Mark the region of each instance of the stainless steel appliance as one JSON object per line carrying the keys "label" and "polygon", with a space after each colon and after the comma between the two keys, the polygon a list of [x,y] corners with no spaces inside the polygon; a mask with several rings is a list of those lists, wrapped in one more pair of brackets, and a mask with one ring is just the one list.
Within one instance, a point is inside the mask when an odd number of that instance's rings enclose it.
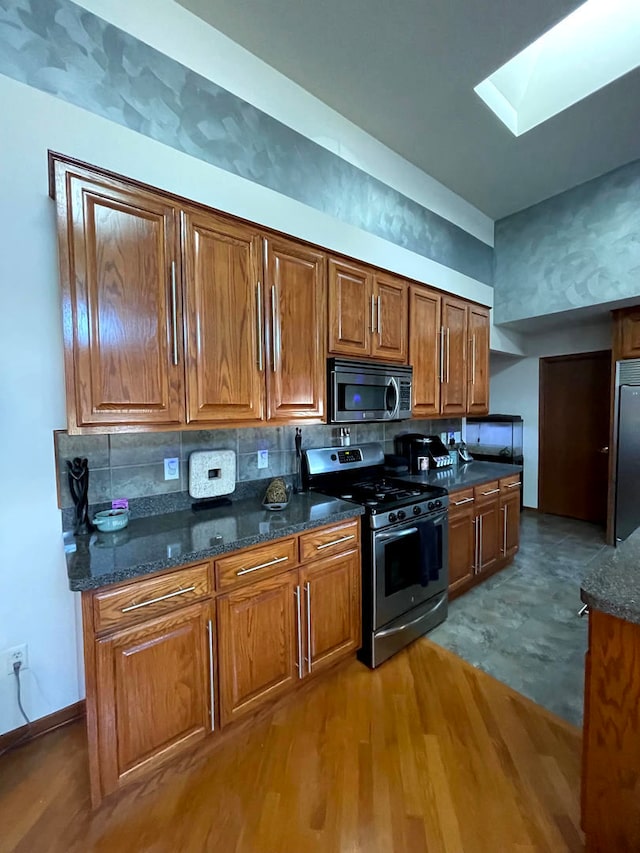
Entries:
{"label": "stainless steel appliance", "polygon": [[439,436],[431,436],[415,433],[405,433],[396,435],[394,441],[396,454],[406,458],[410,473],[417,473],[428,470],[445,468],[453,465],[449,452]]}
{"label": "stainless steel appliance", "polygon": [[615,516],[615,541],[624,541],[640,524],[640,358],[616,362],[616,399],[614,433],[617,437]]}
{"label": "stainless steel appliance", "polygon": [[412,366],[396,365],[332,358],[327,361],[328,384],[328,415],[330,423],[346,423],[369,422],[406,419],[411,417]]}
{"label": "stainless steel appliance", "polygon": [[308,488],[364,505],[362,585],[363,611],[363,644],[358,657],[372,669],[444,620],[447,614],[448,563],[448,497],[446,489],[436,486],[403,482],[401,478],[386,476],[383,447],[378,442],[359,446],[312,449],[303,451],[303,481]]}

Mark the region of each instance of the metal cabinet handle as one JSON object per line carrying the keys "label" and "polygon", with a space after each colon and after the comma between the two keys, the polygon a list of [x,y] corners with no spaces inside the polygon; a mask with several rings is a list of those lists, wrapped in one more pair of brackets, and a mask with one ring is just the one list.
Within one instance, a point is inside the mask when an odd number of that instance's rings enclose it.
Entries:
{"label": "metal cabinet handle", "polygon": [[590,609],[588,604],[584,604],[580,609],[577,614],[579,617],[583,617],[585,615],[589,615],[590,613]]}
{"label": "metal cabinet handle", "polygon": [[252,567],[243,569],[236,571],[236,576],[241,576],[245,574],[283,562],[288,561],[288,556],[277,558],[272,560]]}
{"label": "metal cabinet handle", "polygon": [[444,381],[444,345],[445,331],[443,326],[441,326],[440,333],[440,380],[442,384]]}
{"label": "metal cabinet handle", "polygon": [[478,556],[478,517],[473,519],[474,535],[474,549],[473,566],[474,574],[477,574]]}
{"label": "metal cabinet handle", "polygon": [[512,483],[508,484],[507,483],[507,488],[511,489],[512,488],[521,486],[521,481],[520,481]]}
{"label": "metal cabinet handle", "polygon": [[447,326],[446,333],[446,381],[450,383],[450,330]]}
{"label": "metal cabinet handle", "polygon": [[177,298],[176,275],[176,263],[174,260],[171,264],[171,296],[172,318],[173,360],[174,365],[178,365],[177,314]]}
{"label": "metal cabinet handle", "polygon": [[273,344],[272,367],[273,372],[277,372],[278,367],[280,360],[280,331],[277,314],[277,290],[276,285],[272,285],[271,290],[272,340]]}
{"label": "metal cabinet handle", "polygon": [[499,493],[500,489],[496,488],[497,489],[493,489],[486,492],[482,492],[481,495],[484,496],[488,496],[494,494]]}
{"label": "metal cabinet handle", "polygon": [[312,644],[311,639],[311,610],[310,587],[310,582],[306,582],[305,585],[307,617],[307,658],[308,672],[311,673],[312,669],[312,657],[311,648]]}
{"label": "metal cabinet handle", "polygon": [[209,663],[210,686],[211,732],[215,731],[215,698],[214,675],[213,652],[213,627],[212,620],[208,619],[208,641]]}
{"label": "metal cabinet handle", "polygon": [[475,384],[476,378],[476,338],[474,333],[471,338],[472,352],[472,384]]}
{"label": "metal cabinet handle", "polygon": [[301,594],[300,587],[298,584],[294,590],[294,594],[296,601],[296,626],[297,648],[297,660],[296,664],[299,678],[302,679],[304,674],[303,666],[302,645],[301,607]]}
{"label": "metal cabinet handle", "polygon": [[473,497],[468,497],[459,501],[454,501],[453,504],[454,506],[458,506],[466,504],[471,502],[475,502]]}
{"label": "metal cabinet handle", "polygon": [[197,588],[193,585],[189,587],[180,589],[167,594],[122,608],[120,612],[126,613],[178,596],[194,591]]}
{"label": "metal cabinet handle", "polygon": [[504,555],[506,555],[507,549],[507,523],[508,525],[507,516],[507,507],[506,505],[502,508],[503,514],[504,512],[503,519],[503,548],[502,550]]}
{"label": "metal cabinet handle", "polygon": [[377,329],[380,345],[382,342],[382,336],[381,313],[381,299],[379,295],[377,298]]}
{"label": "metal cabinet handle", "polygon": [[258,350],[257,355],[257,362],[259,371],[263,372],[263,321],[262,298],[262,286],[259,280],[256,287],[256,302],[257,324],[257,346]]}
{"label": "metal cabinet handle", "polygon": [[355,534],[352,535],[344,536],[333,541],[316,546],[316,550],[321,550],[343,542],[349,541],[355,539]]}
{"label": "metal cabinet handle", "polygon": [[371,301],[371,321],[370,323],[372,335],[375,331],[375,296],[373,295],[370,297]]}

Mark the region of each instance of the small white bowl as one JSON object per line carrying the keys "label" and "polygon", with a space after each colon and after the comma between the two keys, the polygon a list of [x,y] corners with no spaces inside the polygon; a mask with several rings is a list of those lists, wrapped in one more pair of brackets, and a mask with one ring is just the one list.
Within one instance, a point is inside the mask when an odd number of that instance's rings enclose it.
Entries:
{"label": "small white bowl", "polygon": [[113,532],[122,529],[127,526],[129,518],[129,509],[113,509],[99,512],[95,515],[93,522],[98,529],[103,532]]}

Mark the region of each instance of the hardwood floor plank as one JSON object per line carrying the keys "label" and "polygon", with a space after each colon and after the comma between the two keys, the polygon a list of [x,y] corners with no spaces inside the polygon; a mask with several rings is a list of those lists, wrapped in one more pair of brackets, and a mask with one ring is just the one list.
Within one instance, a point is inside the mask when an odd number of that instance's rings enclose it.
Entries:
{"label": "hardwood floor plank", "polygon": [[0,758],[0,853],[163,853],[211,851],[229,853],[467,853],[576,853],[584,848],[579,824],[580,732],[424,638],[373,672],[354,661],[327,673],[292,701],[284,700],[272,712],[224,741],[175,760],[151,777],[106,800],[98,811],[90,812],[86,743],[82,725],[76,722]]}

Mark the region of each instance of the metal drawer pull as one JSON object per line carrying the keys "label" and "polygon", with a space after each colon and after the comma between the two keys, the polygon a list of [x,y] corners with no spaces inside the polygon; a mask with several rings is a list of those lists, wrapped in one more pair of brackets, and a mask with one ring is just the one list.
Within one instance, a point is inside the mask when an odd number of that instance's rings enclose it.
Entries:
{"label": "metal drawer pull", "polygon": [[307,656],[308,672],[311,673],[312,667],[312,644],[311,609],[310,588],[310,584],[308,581],[305,585],[307,612]]}
{"label": "metal drawer pull", "polygon": [[208,622],[208,640],[209,662],[210,686],[211,723],[211,732],[215,731],[215,696],[214,679],[213,656],[213,626],[211,618]]}
{"label": "metal drawer pull", "polygon": [[349,541],[355,538],[355,534],[352,535],[344,536],[333,541],[316,546],[316,550],[321,550],[343,542]]}
{"label": "metal drawer pull", "polygon": [[236,572],[236,576],[241,576],[247,573],[250,573],[263,568],[283,562],[288,561],[289,557],[285,556],[260,564],[256,566],[240,570]]}
{"label": "metal drawer pull", "polygon": [[195,584],[191,586],[161,596],[122,608],[120,612],[125,613],[163,601],[196,590]]}
{"label": "metal drawer pull", "polygon": [[304,675],[303,664],[302,644],[301,621],[301,596],[300,587],[298,584],[294,590],[294,594],[296,601],[296,629],[298,654],[297,665],[299,678],[302,679]]}
{"label": "metal drawer pull", "polygon": [[466,504],[470,502],[474,502],[474,498],[472,497],[468,497],[464,499],[461,499],[463,500],[453,502],[453,506],[458,506]]}
{"label": "metal drawer pull", "polygon": [[507,488],[512,488],[521,486],[521,481],[520,481],[509,484],[507,484]]}
{"label": "metal drawer pull", "polygon": [[486,492],[482,492],[481,495],[484,496],[488,496],[494,494],[499,493],[500,489],[496,488],[497,489],[493,489]]}
{"label": "metal drawer pull", "polygon": [[577,614],[579,617],[583,617],[585,615],[589,615],[590,613],[590,609],[588,604],[584,604],[580,609]]}

